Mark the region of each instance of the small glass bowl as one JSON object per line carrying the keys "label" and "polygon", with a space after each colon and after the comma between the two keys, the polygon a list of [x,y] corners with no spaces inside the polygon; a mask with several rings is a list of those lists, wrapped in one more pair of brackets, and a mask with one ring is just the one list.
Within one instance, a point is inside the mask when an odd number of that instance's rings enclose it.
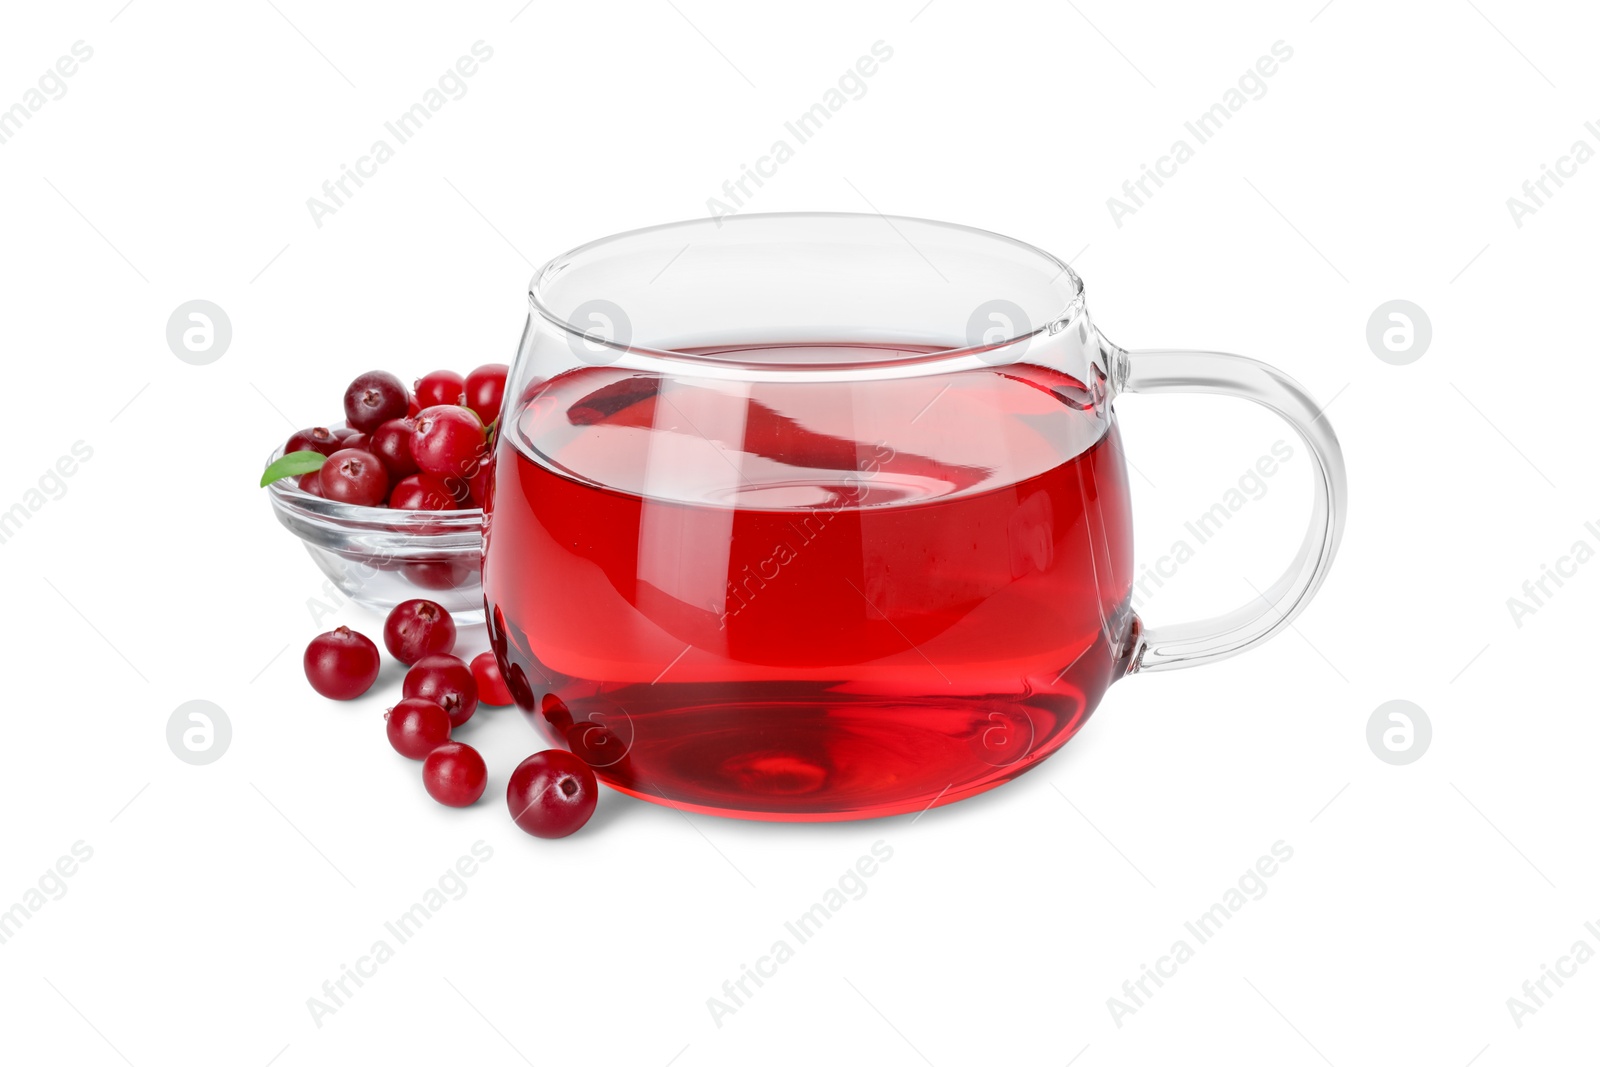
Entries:
{"label": "small glass bowl", "polygon": [[[298,489],[298,477],[285,477],[266,486],[274,512],[280,523],[300,538],[317,566],[346,597],[358,604],[385,613],[401,602],[418,598],[430,599],[457,615],[481,618],[483,609],[481,573],[483,511],[479,508],[447,511],[405,510],[345,504],[315,496]],[[283,455],[281,446],[269,459],[269,463]]]}

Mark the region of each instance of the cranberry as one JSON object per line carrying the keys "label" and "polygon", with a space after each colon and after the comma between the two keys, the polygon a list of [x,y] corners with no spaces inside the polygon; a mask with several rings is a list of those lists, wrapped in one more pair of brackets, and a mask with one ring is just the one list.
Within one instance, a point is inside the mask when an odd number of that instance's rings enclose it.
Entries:
{"label": "cranberry", "polygon": [[368,451],[357,449],[341,449],[329,456],[318,473],[321,495],[328,499],[351,504],[372,506],[383,503],[388,493],[388,476],[379,458]]}
{"label": "cranberry", "polygon": [[594,773],[582,760],[565,751],[553,749],[537,753],[524,760],[512,773],[507,788],[507,804],[515,823],[528,834],[543,838],[561,838],[579,829],[588,821],[596,806],[598,787]]}
{"label": "cranberry", "polygon": [[513,662],[504,674],[505,680],[514,700],[519,707],[530,710],[536,705],[536,695],[524,669],[520,664]]}
{"label": "cranberry", "polygon": [[285,454],[297,451],[313,451],[325,456],[330,455],[340,447],[339,440],[333,431],[322,427],[299,430],[289,438],[284,447]]}
{"label": "cranberry", "polygon": [[466,480],[470,505],[480,508],[486,507],[490,493],[491,477],[493,466],[492,457],[487,454],[481,457],[476,469]]}
{"label": "cranberry", "polygon": [[481,508],[488,492],[490,473],[493,465],[492,454],[486,449],[467,461],[460,470],[441,477],[453,495],[458,507],[463,509],[477,507]]}
{"label": "cranberry", "polygon": [[386,620],[384,630],[384,642],[391,655],[408,667],[430,653],[448,653],[453,649],[456,637],[456,627],[449,613],[437,603],[423,599],[413,599],[401,603],[392,610]]}
{"label": "cranberry", "polygon": [[390,494],[389,507],[397,509],[439,511],[454,509],[457,505],[448,485],[435,475],[419,474],[406,477],[397,482]]}
{"label": "cranberry", "polygon": [[359,449],[372,452],[369,435],[358,432],[354,432],[339,440],[339,449]]}
{"label": "cranberry", "polygon": [[408,394],[403,385],[394,375],[381,371],[370,371],[355,378],[345,392],[344,408],[348,425],[363,433],[369,433],[387,420],[405,416],[407,412]]}
{"label": "cranberry", "polygon": [[425,787],[430,795],[440,803],[454,807],[466,807],[474,803],[482,796],[487,784],[487,768],[480,754],[470,746],[457,742],[447,742],[428,753],[424,760],[423,777]]}
{"label": "cranberry", "polygon": [[409,759],[421,760],[436,748],[450,741],[451,720],[446,710],[430,700],[408,697],[386,712],[386,732],[391,746],[399,753]]}
{"label": "cranberry", "polygon": [[350,427],[338,427],[332,429],[331,432],[336,439],[343,441],[359,432]]}
{"label": "cranberry", "polygon": [[[548,693],[539,704],[541,714],[552,729],[564,736],[574,725],[574,720],[569,708],[555,693]],[[512,676],[514,676],[520,665],[513,663]]]}
{"label": "cranberry", "polygon": [[480,701],[486,705],[505,706],[512,704],[513,700],[509,687],[501,673],[497,659],[492,651],[487,651],[478,655],[471,661],[470,668],[476,684]]}
{"label": "cranberry", "polygon": [[300,475],[297,479],[297,484],[300,490],[314,496],[322,496],[320,485],[320,470]]}
{"label": "cranberry", "polygon": [[464,383],[463,404],[475,412],[485,424],[492,423],[499,415],[509,370],[506,364],[495,363],[481,366],[473,370],[466,377]]}
{"label": "cranberry", "polygon": [[438,370],[428,374],[414,383],[414,391],[417,402],[422,408],[438,405],[461,405],[463,397],[464,381],[461,375],[449,370]]}
{"label": "cranberry", "polygon": [[452,590],[460,588],[470,579],[481,572],[476,564],[455,561],[435,560],[422,560],[405,563],[401,568],[404,575],[413,585],[430,590]]}
{"label": "cranberry", "polygon": [[411,441],[412,455],[423,472],[466,478],[473,471],[485,445],[484,427],[476,414],[465,408],[450,406],[431,406],[423,409],[416,417],[416,429]]}
{"label": "cranberry", "polygon": [[406,417],[414,418],[421,410],[421,406],[418,402],[414,394],[408,392],[407,397],[407,406]]}
{"label": "cranberry", "polygon": [[415,423],[409,416],[386,421],[372,432],[370,449],[382,459],[392,479],[397,480],[416,473],[418,468],[411,452],[410,442],[415,429]]}
{"label": "cranberry", "polygon": [[470,490],[470,483],[466,478],[452,474],[440,478],[451,493],[454,501],[454,507],[458,509],[465,509],[473,507]]}
{"label": "cranberry", "polygon": [[315,691],[329,699],[346,700],[360,696],[370,688],[379,674],[380,658],[376,645],[367,637],[342,625],[335,630],[319,635],[308,644],[303,657],[305,675]]}
{"label": "cranberry", "polygon": [[466,663],[456,656],[435,652],[418,659],[405,676],[402,694],[407,698],[419,698],[435,702],[447,712],[452,727],[459,727],[471,718],[480,700],[473,672]]}
{"label": "cranberry", "polygon": [[563,737],[570,751],[591,767],[602,768],[618,766],[628,756],[632,737],[631,720],[624,719],[626,738],[621,736],[597,716],[576,721],[564,731]]}

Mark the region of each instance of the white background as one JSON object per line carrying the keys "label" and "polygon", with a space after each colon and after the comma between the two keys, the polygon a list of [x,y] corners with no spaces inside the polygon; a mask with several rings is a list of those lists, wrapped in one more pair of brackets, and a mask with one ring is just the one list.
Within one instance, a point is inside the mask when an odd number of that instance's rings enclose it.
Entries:
{"label": "white background", "polygon": [[[1518,1028],[1505,1002],[1600,922],[1592,649],[1600,564],[1590,563],[1517,627],[1505,603],[1600,520],[1593,479],[1598,161],[1516,227],[1505,202],[1600,119],[1595,13],[1584,5],[1451,0],[1196,4],[962,2],[751,4],[720,0],[344,5],[105,0],[10,9],[0,41],[0,108],[16,102],[79,39],[94,55],[0,151],[6,424],[0,511],[17,502],[80,439],[94,454],[0,551],[7,647],[0,909],[17,902],[79,840],[94,854],[0,951],[0,1056],[10,1062],[298,1064],[335,1062],[1149,1064],[1216,1056],[1272,1064],[1573,1062],[1592,1055],[1600,963],[1586,964]],[[1013,785],[918,818],[784,827],[685,816],[609,793],[584,833],[553,844],[517,832],[499,800],[509,768],[539,744],[514,711],[482,712],[466,732],[492,765],[487,799],[467,812],[436,806],[380,733],[399,671],[359,702],[335,706],[308,691],[297,660],[308,638],[341,622],[377,635],[379,620],[350,605],[316,619],[322,579],[253,485],[263,455],[292,429],[333,419],[347,379],[374,366],[403,375],[511,358],[532,266],[588,238],[694,215],[880,39],[894,57],[751,201],[751,210],[879,210],[990,227],[1075,259],[1100,328],[1127,347],[1194,346],[1252,354],[1285,368],[1328,408],[1349,462],[1350,524],[1330,580],[1291,633],[1223,665],[1120,682],[1074,743]],[[1139,562],[1151,562],[1287,430],[1238,401],[1128,397],[1118,402],[1135,477]],[[1156,624],[1232,608],[1286,564],[1310,503],[1306,455],[1296,458],[1141,611]],[[495,54],[431,123],[320,229],[305,204],[481,38]],[[719,1028],[705,1005],[879,839],[895,851],[855,900]],[[1105,203],[1281,39],[1294,57],[1147,205],[1115,226]],[[1256,899],[1119,1028],[1106,1005],[1280,839],[1295,851]],[[306,1005],[480,839],[494,854],[432,923],[319,1027]],[[232,747],[211,766],[186,766],[165,745],[167,716],[189,699],[216,701],[233,722]],[[208,367],[180,363],[164,342],[168,314],[199,297],[228,311],[233,345]],[[1368,716],[1396,697],[1424,707],[1435,735],[1423,759],[1396,768],[1367,749]],[[1434,340],[1417,363],[1392,367],[1367,349],[1367,317],[1395,297],[1426,309]]]}

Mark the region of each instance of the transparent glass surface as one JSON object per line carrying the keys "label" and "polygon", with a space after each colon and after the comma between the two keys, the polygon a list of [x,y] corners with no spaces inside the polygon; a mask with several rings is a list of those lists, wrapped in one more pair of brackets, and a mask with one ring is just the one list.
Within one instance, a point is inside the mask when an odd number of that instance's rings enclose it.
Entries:
{"label": "transparent glass surface", "polygon": [[[1132,671],[1225,655],[1271,632],[1256,616],[1227,618],[1228,640],[1206,644],[1199,631],[1175,631],[1170,649],[1131,612],[1132,542],[1125,464],[1111,401],[1119,389],[1170,387],[1186,370],[1109,345],[1089,322],[1079,278],[1059,259],[1018,241],[961,226],[872,215],[746,215],[656,227],[595,242],[551,261],[532,282],[528,322],[507,389],[484,539],[483,595],[494,647],[517,702],[550,739],[579,753],[615,788],[696,811],[778,820],[850,819],[921,810],[989,789],[1036,765],[1079,730],[1112,681]],[[1294,580],[1278,591],[1291,614],[1309,590]],[[1324,570],[1331,546],[1308,564]]]}
{"label": "transparent glass surface", "polygon": [[[301,539],[315,564],[343,596],[369,609],[385,613],[401,602],[418,598],[430,599],[469,621],[483,609],[481,580],[482,510],[425,511],[367,507],[333,501],[301,491],[292,476],[272,483],[266,488],[275,516],[284,527]],[[282,455],[280,447],[268,462]]]}

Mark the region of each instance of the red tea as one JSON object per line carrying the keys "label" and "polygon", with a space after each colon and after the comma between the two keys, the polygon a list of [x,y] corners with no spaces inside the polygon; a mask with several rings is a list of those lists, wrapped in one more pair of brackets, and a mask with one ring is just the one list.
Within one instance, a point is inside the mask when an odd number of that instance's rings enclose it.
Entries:
{"label": "red tea", "polygon": [[[974,794],[1013,777],[1067,742],[1126,663],[1132,642],[1130,517],[1121,442],[1114,424],[1094,412],[1083,384],[1043,367],[1012,366],[863,383],[738,382],[590,366],[549,379],[505,418],[486,539],[484,590],[494,640],[516,697],[549,737],[587,759],[609,785],[700,812],[785,820],[857,818],[914,811]],[[785,349],[784,361],[840,359],[838,348]]]}

